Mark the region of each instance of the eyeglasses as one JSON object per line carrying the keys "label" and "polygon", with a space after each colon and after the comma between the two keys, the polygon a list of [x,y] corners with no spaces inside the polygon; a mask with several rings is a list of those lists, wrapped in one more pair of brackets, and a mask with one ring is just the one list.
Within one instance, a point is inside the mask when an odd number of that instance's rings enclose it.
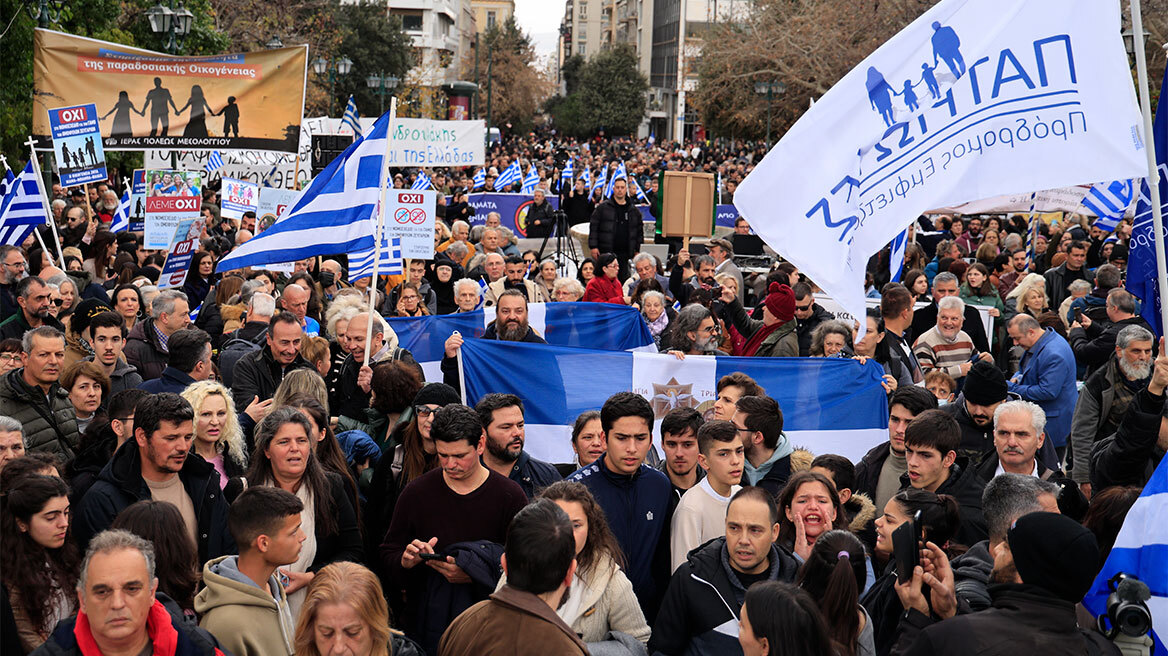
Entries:
{"label": "eyeglasses", "polygon": [[5,353],[0,353],[0,361],[15,361],[19,359],[19,354],[15,353],[7,352]]}
{"label": "eyeglasses", "polygon": [[804,306],[796,305],[795,309],[798,311],[803,311],[805,312],[811,310],[813,303]]}
{"label": "eyeglasses", "polygon": [[59,299],[52,299],[51,302],[58,307],[63,306],[64,302],[64,299],[63,299],[57,298]]}

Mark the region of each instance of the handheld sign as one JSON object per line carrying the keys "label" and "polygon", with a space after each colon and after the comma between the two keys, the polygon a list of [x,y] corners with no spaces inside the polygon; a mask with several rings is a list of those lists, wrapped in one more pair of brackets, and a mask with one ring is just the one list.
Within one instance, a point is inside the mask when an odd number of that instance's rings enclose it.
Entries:
{"label": "handheld sign", "polygon": [[201,210],[202,173],[187,171],[149,170],[146,176],[147,188],[144,248],[149,250],[170,249],[177,229],[181,221],[198,218]]}
{"label": "handheld sign", "polygon": [[72,187],[108,179],[99,123],[95,104],[88,104],[48,110],[54,152],[58,166],[61,187]]}
{"label": "handheld sign", "polygon": [[432,259],[434,255],[434,241],[436,198],[436,192],[432,190],[415,190],[393,189],[388,194],[388,202],[384,227],[386,239],[400,238],[401,242],[402,257],[406,259]]}

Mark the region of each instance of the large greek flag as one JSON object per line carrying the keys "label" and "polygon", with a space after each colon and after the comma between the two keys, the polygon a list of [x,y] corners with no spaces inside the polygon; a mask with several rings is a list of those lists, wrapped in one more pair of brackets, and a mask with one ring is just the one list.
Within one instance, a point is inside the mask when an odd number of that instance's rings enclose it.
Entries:
{"label": "large greek flag", "polygon": [[504,192],[508,191],[513,184],[521,181],[522,174],[521,167],[518,160],[514,160],[494,181],[494,187],[496,191]]}
{"label": "large greek flag", "polygon": [[1114,231],[1117,227],[1134,198],[1135,182],[1129,179],[1109,182],[1111,183],[1093,185],[1082,200],[1082,206],[1098,217],[1093,225],[1109,232]]}
{"label": "large greek flag", "polygon": [[1146,142],[1123,41],[1120,3],[1085,0],[941,0],[870,55],[809,108],[735,191],[735,205],[757,233],[855,316],[864,313],[864,267],[869,258],[904,228],[904,220],[933,207],[944,207],[979,199],[1146,175]]}
{"label": "large greek flag", "polygon": [[1107,613],[1106,602],[1109,594],[1108,581],[1120,571],[1134,576],[1149,586],[1152,597],[1146,602],[1151,611],[1153,622],[1154,653],[1158,656],[1168,655],[1163,636],[1168,634],[1168,458],[1164,458],[1127,514],[1113,547],[1091,590],[1083,600],[1084,607],[1097,616]]}
{"label": "large greek flag", "polygon": [[19,246],[25,241],[36,227],[46,223],[48,209],[40,192],[35,172],[30,161],[18,177],[9,183],[7,192],[0,201],[0,244]]}
{"label": "large greek flag", "polygon": [[224,257],[216,266],[219,271],[289,262],[316,256],[372,250],[376,210],[380,195],[380,186],[385,174],[383,161],[386,149],[389,118],[388,113],[378,119],[366,137],[356,141],[322,171],[297,198],[285,217]]}
{"label": "large greek flag", "polygon": [[[1157,276],[1151,193],[1148,180],[1144,178],[1141,184],[1129,246],[1129,262],[1126,280],[1126,289],[1142,300],[1141,315],[1155,330],[1157,334],[1163,334],[1161,323],[1161,307]],[[1161,101],[1157,108],[1153,129],[1152,141],[1155,145],[1160,199],[1164,216],[1168,219],[1168,103]],[[1163,100],[1168,90],[1168,70],[1166,70],[1160,96]],[[1159,257],[1168,257],[1164,252]]]}
{"label": "large greek flag", "polygon": [[[490,391],[516,393],[525,402],[526,447],[534,457],[553,462],[572,462],[570,437],[572,422],[582,412],[600,409],[606,399],[617,392],[631,391],[644,395],[652,405],[658,423],[671,409],[690,406],[707,415],[711,414],[719,378],[738,370],[752,377],[781,405],[785,431],[795,447],[804,447],[817,454],[838,453],[857,461],[872,447],[887,440],[888,400],[880,384],[881,368],[874,361],[861,366],[856,360],[832,358],[747,358],[690,356],[681,361],[668,354],[610,351],[524,343],[468,339],[461,348],[462,380],[467,403],[472,404]],[[655,430],[655,442],[659,444],[659,430]]]}

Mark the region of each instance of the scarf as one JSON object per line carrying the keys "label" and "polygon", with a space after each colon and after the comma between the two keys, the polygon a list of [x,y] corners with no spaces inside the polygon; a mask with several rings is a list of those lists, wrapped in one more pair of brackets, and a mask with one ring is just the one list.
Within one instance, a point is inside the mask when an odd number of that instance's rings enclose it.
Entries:
{"label": "scarf", "polygon": [[669,321],[667,313],[664,310],[656,320],[646,322],[653,338],[658,338],[666,327],[668,326]]}
{"label": "scarf", "polygon": [[765,340],[768,337],[775,331],[787,323],[785,322],[778,322],[773,324],[760,327],[746,342],[742,349],[742,355],[747,357],[754,356]]}

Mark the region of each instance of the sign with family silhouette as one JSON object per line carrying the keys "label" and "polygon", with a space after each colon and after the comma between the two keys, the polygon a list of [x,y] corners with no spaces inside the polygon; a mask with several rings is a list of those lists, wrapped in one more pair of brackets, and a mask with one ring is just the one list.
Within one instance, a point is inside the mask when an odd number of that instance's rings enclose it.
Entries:
{"label": "sign with family silhouette", "polygon": [[[295,152],[299,144],[307,60],[307,45],[255,52],[199,57],[174,56],[37,28],[34,37],[34,102],[45,106],[87,102],[96,103],[96,118],[106,150],[133,150],[171,148],[196,149],[243,149]],[[47,148],[50,121],[35,117],[33,131],[40,147]]]}
{"label": "sign with family silhouette", "polygon": [[244,212],[256,212],[259,198],[259,186],[253,183],[233,178],[222,178],[221,193],[221,215],[226,218],[237,219],[242,219]]}
{"label": "sign with family silhouette", "polygon": [[89,104],[51,109],[47,113],[51,129],[53,148],[61,186],[70,187],[106,180],[107,174],[96,108],[93,103]]}

